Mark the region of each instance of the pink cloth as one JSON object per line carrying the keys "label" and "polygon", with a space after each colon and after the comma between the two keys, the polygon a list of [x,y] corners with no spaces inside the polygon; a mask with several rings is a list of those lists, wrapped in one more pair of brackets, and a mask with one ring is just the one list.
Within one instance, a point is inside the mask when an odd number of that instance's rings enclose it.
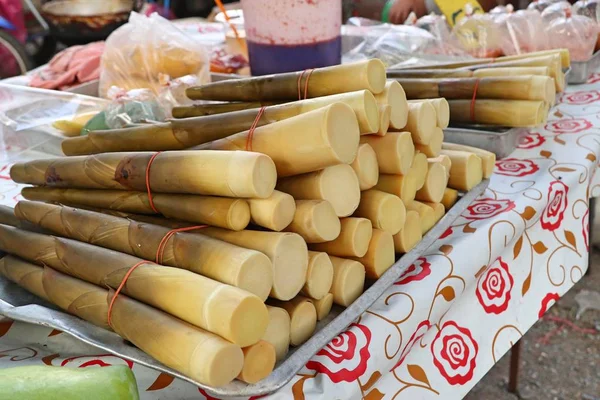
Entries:
{"label": "pink cloth", "polygon": [[99,78],[100,70],[100,60],[105,46],[104,42],[96,42],[81,46],[73,46],[68,48],[54,56],[45,68],[35,75],[30,83],[30,86],[49,89],[59,89],[90,81]]}

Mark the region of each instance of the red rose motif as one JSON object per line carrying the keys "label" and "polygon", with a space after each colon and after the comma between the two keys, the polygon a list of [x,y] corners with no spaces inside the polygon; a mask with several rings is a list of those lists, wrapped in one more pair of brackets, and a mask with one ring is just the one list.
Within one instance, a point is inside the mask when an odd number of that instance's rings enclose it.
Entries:
{"label": "red rose motif", "polygon": [[548,309],[558,301],[560,297],[557,293],[548,293],[544,298],[541,303],[541,307],[539,312],[538,314],[538,318],[542,318],[542,316],[546,313]]}
{"label": "red rose motif", "polygon": [[449,236],[453,233],[453,231],[452,227],[448,227],[444,232],[439,238],[439,239],[443,239]]}
{"label": "red rose motif", "polygon": [[508,265],[499,258],[479,277],[476,290],[476,295],[485,312],[489,314],[500,314],[505,311],[508,307],[514,282],[512,275],[510,274]]}
{"label": "red rose motif", "polygon": [[365,325],[353,323],[348,330],[340,334],[335,338],[325,347],[318,352],[306,365],[307,368],[327,375],[333,383],[346,382],[354,382],[366,371],[367,363],[370,358],[369,347],[371,340],[371,332]]}
{"label": "red rose motif", "polygon": [[65,367],[74,367],[83,368],[93,366],[98,366],[102,367],[116,365],[127,365],[131,369],[133,366],[133,362],[117,356],[110,354],[101,354],[103,355],[85,356],[78,356],[65,359],[61,362],[60,366]]}
{"label": "red rose motif", "polygon": [[414,333],[412,334],[403,350],[402,351],[400,359],[392,369],[392,370],[396,368],[402,364],[412,348],[426,333],[429,329],[431,325],[428,320],[423,320],[417,327]]}
{"label": "red rose motif", "polygon": [[531,175],[537,172],[540,168],[533,161],[529,160],[523,160],[511,158],[505,158],[507,159],[498,160],[496,163],[496,168],[495,173],[501,175],[520,177]]}
{"label": "red rose motif", "polygon": [[520,144],[519,144],[518,148],[525,149],[529,149],[541,146],[545,143],[546,139],[538,133],[530,133],[530,134],[521,138]]}
{"label": "red rose motif", "polygon": [[444,324],[434,339],[431,345],[431,349],[434,364],[438,369],[442,376],[452,385],[463,385],[472,379],[476,365],[476,357],[478,353],[478,346],[468,329],[460,327],[453,321],[449,321]]}
{"label": "red rose motif", "polygon": [[398,281],[393,284],[398,285],[403,285],[413,281],[418,281],[422,280],[426,277],[431,274],[430,264],[425,257],[419,257],[401,276]]}
{"label": "red rose motif", "polygon": [[587,84],[590,84],[595,83],[600,81],[600,74],[598,73],[593,73],[589,78],[587,82]]}
{"label": "red rose motif", "polygon": [[600,100],[600,93],[596,90],[589,91],[583,91],[562,95],[562,102],[572,104],[583,105],[592,103]]}
{"label": "red rose motif", "polygon": [[478,220],[492,218],[502,213],[507,212],[515,208],[515,204],[513,201],[506,199],[501,199],[497,200],[495,199],[488,198],[484,199],[479,199],[470,204],[462,215],[465,219]]}
{"label": "red rose motif", "polygon": [[588,252],[589,252],[589,210],[588,208],[582,218],[582,234],[584,239],[584,243]]}
{"label": "red rose motif", "polygon": [[588,129],[592,127],[591,122],[585,119],[581,118],[567,118],[560,120],[549,122],[545,125],[545,129],[552,132],[559,134],[572,133],[577,133]]}
{"label": "red rose motif", "polygon": [[566,209],[568,204],[567,196],[568,192],[568,188],[562,181],[554,181],[550,183],[548,194],[548,204],[544,210],[541,219],[541,225],[544,230],[555,231],[561,224]]}

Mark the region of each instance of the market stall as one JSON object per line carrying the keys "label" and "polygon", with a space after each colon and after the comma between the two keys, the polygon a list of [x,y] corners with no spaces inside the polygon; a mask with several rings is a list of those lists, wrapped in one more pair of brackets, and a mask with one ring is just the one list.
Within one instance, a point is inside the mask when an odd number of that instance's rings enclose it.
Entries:
{"label": "market stall", "polygon": [[[10,207],[0,208],[0,250],[9,254],[0,260],[0,325],[0,367],[39,365],[69,367],[123,365],[133,371],[141,398],[425,398],[462,398],[523,335],[588,270],[590,198],[596,195],[595,173],[600,152],[599,81],[594,73],[584,85],[569,86],[570,51],[557,49],[517,56],[438,61],[408,53],[393,67],[361,50],[359,61],[286,73],[287,65],[264,64],[254,68],[283,68],[283,74],[208,83],[208,56],[202,51],[183,52],[189,39],[173,29],[170,45],[150,35],[164,20],[134,16],[118,36],[131,40],[129,56],[109,38],[100,74],[99,92],[110,100],[0,84],[1,110],[0,204]],[[314,33],[326,37],[336,30],[325,28]],[[258,30],[265,15],[253,15]],[[328,66],[340,60],[318,60]]]}

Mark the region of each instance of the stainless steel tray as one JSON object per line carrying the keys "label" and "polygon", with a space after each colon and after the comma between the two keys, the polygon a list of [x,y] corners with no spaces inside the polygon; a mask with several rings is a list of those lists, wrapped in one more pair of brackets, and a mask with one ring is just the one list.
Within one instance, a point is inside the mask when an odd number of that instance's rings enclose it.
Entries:
{"label": "stainless steel tray", "polygon": [[528,131],[527,128],[489,127],[475,126],[469,127],[452,127],[444,129],[444,141],[448,142],[476,147],[495,153],[498,158],[505,158],[515,150],[519,143],[522,137],[526,135]]}
{"label": "stainless steel tray", "polygon": [[570,71],[566,75],[567,83],[572,84],[581,84],[586,83],[589,77],[593,72],[597,71],[600,66],[600,51],[596,51],[588,61],[582,62],[576,61],[572,61]]}
{"label": "stainless steel tray", "polygon": [[449,212],[429,231],[415,248],[403,256],[381,277],[376,281],[353,303],[348,308],[334,307],[328,317],[318,323],[316,333],[300,347],[292,348],[286,359],[279,363],[269,377],[255,384],[250,385],[237,381],[220,388],[212,388],[195,381],[165,366],[130,344],[114,333],[95,326],[76,317],[64,313],[4,278],[0,276],[0,314],[12,319],[49,327],[60,330],[90,345],[148,367],[167,373],[201,387],[212,395],[222,397],[263,395],[277,390],[290,381],[309,359],[367,310],[402,274],[412,264],[432,245],[473,200],[483,193],[489,184],[489,180],[484,180],[461,198]]}

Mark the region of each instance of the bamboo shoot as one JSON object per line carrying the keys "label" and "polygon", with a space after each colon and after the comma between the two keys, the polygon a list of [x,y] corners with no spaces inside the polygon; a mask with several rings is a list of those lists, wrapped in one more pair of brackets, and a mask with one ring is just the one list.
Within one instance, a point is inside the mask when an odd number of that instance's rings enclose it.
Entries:
{"label": "bamboo shoot", "polygon": [[202,383],[216,387],[222,386],[230,382],[239,375],[243,368],[244,356],[240,347],[225,340],[218,336],[195,327],[156,309],[119,294],[114,302],[111,321],[113,329],[121,336],[160,362]]}
{"label": "bamboo shoot", "polygon": [[13,256],[7,255],[0,259],[0,274],[16,284],[37,296],[45,300],[49,300],[44,289],[42,281],[43,268]]}
{"label": "bamboo shoot", "polygon": [[193,117],[213,115],[251,109],[257,109],[264,106],[269,106],[278,104],[280,102],[270,102],[237,102],[217,103],[195,104],[191,106],[182,106],[174,107],[172,111],[173,118],[188,118]]}
{"label": "bamboo shoot", "polygon": [[254,129],[253,135],[249,138],[250,131],[246,131],[215,141],[198,146],[195,149],[208,150],[249,150],[268,155],[276,165],[278,176],[282,177],[300,174],[319,170],[332,165],[343,163],[348,164],[352,162],[356,156],[360,134],[357,119],[353,111],[348,105],[341,103],[334,104],[294,117]]}
{"label": "bamboo shoot", "polygon": [[415,186],[415,190],[420,190],[425,184],[428,172],[428,164],[427,157],[424,153],[416,153],[408,175],[412,178],[414,178]]}
{"label": "bamboo shoot", "polygon": [[464,145],[460,145],[451,143],[444,143],[442,147],[445,150],[452,150],[469,152],[474,154],[478,156],[482,161],[482,168],[483,178],[487,179],[490,178],[493,173],[494,167],[495,169],[496,156],[494,153],[481,149],[474,147]]}
{"label": "bamboo shoot", "polygon": [[377,184],[379,176],[379,168],[376,154],[372,147],[369,144],[365,143],[360,145],[355,159],[351,165],[359,181],[359,187],[361,191],[370,189]]}
{"label": "bamboo shoot", "polygon": [[366,218],[371,221],[374,228],[385,230],[391,234],[395,234],[400,231],[405,221],[405,216],[406,210],[402,201],[399,197],[379,190],[372,189],[362,193],[361,203],[353,216],[358,217]]}
{"label": "bamboo shoot", "polygon": [[445,213],[445,209],[444,205],[440,203],[424,202],[422,203],[433,209],[436,223],[443,217]]}
{"label": "bamboo shoot", "polygon": [[418,173],[416,172],[412,174],[404,175],[381,174],[377,184],[374,188],[375,189],[398,196],[405,205],[414,200],[417,191],[418,179]]}
{"label": "bamboo shoot", "polygon": [[331,310],[333,303],[333,296],[331,293],[327,293],[324,297],[318,300],[312,298],[297,296],[312,303],[316,310],[317,314],[317,320],[320,321],[327,317]]}
{"label": "bamboo shoot", "polygon": [[324,200],[296,200],[296,211],[292,223],[284,230],[298,234],[308,243],[320,243],[333,240],[338,237],[340,230],[340,221],[330,203]]}
{"label": "bamboo shoot", "polygon": [[[271,259],[273,271],[273,285],[269,296],[282,300],[289,300],[299,293],[306,281],[308,261],[308,253],[306,243],[301,236],[293,233],[281,232],[242,231],[236,232],[215,228],[207,228],[202,230],[202,234],[237,245],[262,252]],[[256,279],[262,279],[257,276]]]}
{"label": "bamboo shoot", "polygon": [[416,199],[420,201],[439,203],[443,196],[448,180],[445,168],[439,163],[433,162],[429,162],[425,183],[421,189],[416,192]]}
{"label": "bamboo shoot", "polygon": [[449,156],[441,154],[437,156],[432,158],[428,158],[429,163],[430,162],[436,162],[441,164],[446,170],[447,177],[449,178],[450,174],[451,166],[451,160]]}
{"label": "bamboo shoot", "polygon": [[473,153],[463,151],[449,150],[442,150],[440,154],[449,156],[451,161],[450,176],[448,186],[454,189],[465,191],[469,191],[483,179],[483,174],[482,159]]}
{"label": "bamboo shoot", "polygon": [[277,190],[290,194],[297,200],[325,200],[331,204],[337,216],[343,217],[351,215],[356,209],[360,201],[360,184],[356,174],[351,166],[344,164],[338,164],[318,171],[290,177],[278,180]]}
{"label": "bamboo shoot", "polygon": [[[274,162],[265,155],[251,152],[217,151],[178,151],[158,153],[154,158],[149,175],[149,184],[151,192],[200,194],[231,197],[267,198],[272,194],[277,176]],[[147,191],[146,180],[146,170],[153,153],[109,153],[90,156],[67,157],[38,160],[14,164],[10,173],[15,182],[56,187],[132,190]]]}
{"label": "bamboo shoot", "polygon": [[333,302],[341,306],[347,307],[363,293],[365,278],[365,267],[357,261],[330,256],[334,270],[334,275],[331,293],[333,296]]}
{"label": "bamboo shoot", "polygon": [[309,245],[310,250],[326,252],[331,255],[342,257],[360,257],[364,256],[368,249],[372,234],[372,224],[370,220],[365,218],[355,218],[349,217],[340,219],[341,225],[341,230],[339,236],[332,241]]}
{"label": "bamboo shoot", "polygon": [[418,212],[409,210],[406,215],[406,222],[402,230],[397,234],[393,236],[395,251],[398,253],[406,253],[413,249],[422,239],[422,233],[420,217]]}
{"label": "bamboo shoot", "polygon": [[444,129],[448,127],[450,116],[450,112],[448,103],[445,98],[431,98],[433,99],[419,100],[411,100],[407,103],[413,103],[426,102],[434,106],[436,113],[436,123],[438,128]]}
{"label": "bamboo shoot", "polygon": [[408,115],[406,127],[404,129],[411,133],[413,142],[416,144],[420,144],[427,145],[430,141],[437,123],[437,118],[434,106],[429,103],[408,103]]}
{"label": "bamboo shoot", "polygon": [[365,268],[367,278],[372,279],[377,279],[394,264],[395,260],[394,241],[392,235],[388,232],[377,229],[373,229],[371,241],[370,241],[367,253],[362,257],[351,258],[361,263]]}
{"label": "bamboo shoot", "polygon": [[240,373],[237,377],[237,379],[250,384],[256,383],[265,378],[273,371],[276,361],[276,354],[275,347],[270,343],[262,340],[254,344],[243,348],[244,359],[242,371]]}
{"label": "bamboo shoot", "polygon": [[533,66],[531,67],[510,67],[488,68],[483,68],[472,71],[472,76],[480,78],[485,77],[510,76],[523,76],[530,75],[551,76],[551,71],[549,67],[542,66],[538,67]]}
{"label": "bamboo shoot", "polygon": [[472,107],[472,100],[449,100],[451,121],[465,123],[475,123],[515,127],[532,127],[538,125],[539,121],[539,116],[543,114],[544,106],[544,101],[514,100],[498,100],[476,99]]}
{"label": "bamboo shoot", "polygon": [[379,114],[380,118],[379,123],[379,128],[374,134],[378,136],[385,136],[387,133],[389,128],[390,122],[391,107],[388,105],[379,105]]}
{"label": "bamboo shoot", "polygon": [[414,201],[406,205],[407,211],[416,211],[419,215],[420,224],[421,230],[421,234],[424,235],[435,225],[435,215],[433,209],[418,201]]}
{"label": "bamboo shoot", "polygon": [[358,62],[314,69],[307,74],[303,71],[286,73],[266,76],[222,81],[187,89],[186,94],[192,100],[247,101],[286,100],[296,99],[302,95],[307,98],[311,98],[360,90],[368,90],[375,94],[381,93],[384,89],[386,81],[385,65],[377,58]]}
{"label": "bamboo shoot", "polygon": [[283,308],[268,306],[267,307],[269,314],[269,324],[265,333],[261,339],[272,344],[275,348],[277,361],[282,360],[288,352],[290,343],[290,330],[291,324],[290,317],[287,311]]}
{"label": "bamboo shoot", "polygon": [[270,300],[271,304],[276,307],[280,307],[286,310],[290,317],[290,344],[293,346],[298,346],[302,344],[311,337],[314,332],[316,327],[317,317],[316,309],[312,303],[300,297],[297,297],[291,300],[283,302],[274,300]]}
{"label": "bamboo shoot", "polygon": [[306,283],[301,291],[302,294],[311,298],[320,299],[324,297],[329,291],[331,287],[333,278],[333,268],[331,262],[327,253],[319,252],[309,251],[309,261],[307,273]]}
{"label": "bamboo shoot", "polygon": [[404,90],[400,84],[396,81],[391,80],[386,82],[385,89],[381,93],[376,95],[375,98],[380,105],[385,104],[390,106],[390,126],[395,129],[403,129],[406,125],[408,114],[408,107]]}
{"label": "bamboo shoot", "polygon": [[250,208],[251,221],[255,224],[275,231],[281,231],[292,222],[296,209],[296,205],[293,197],[289,194],[274,190],[272,195],[265,199],[249,199],[248,201]]}
{"label": "bamboo shoot", "polygon": [[415,152],[415,147],[411,139],[411,134],[408,132],[390,132],[382,137],[372,135],[362,136],[360,140],[361,144],[368,144],[372,147],[376,154],[380,173],[407,175],[410,168]]}
{"label": "bamboo shoot", "polygon": [[454,189],[448,188],[446,188],[441,203],[443,204],[446,211],[450,210],[455,203],[457,202],[458,198],[458,191]]}
{"label": "bamboo shoot", "polygon": [[437,157],[441,151],[442,145],[444,138],[444,133],[442,129],[438,127],[435,127],[429,143],[426,145],[415,144],[415,149],[424,154],[428,157]]}

